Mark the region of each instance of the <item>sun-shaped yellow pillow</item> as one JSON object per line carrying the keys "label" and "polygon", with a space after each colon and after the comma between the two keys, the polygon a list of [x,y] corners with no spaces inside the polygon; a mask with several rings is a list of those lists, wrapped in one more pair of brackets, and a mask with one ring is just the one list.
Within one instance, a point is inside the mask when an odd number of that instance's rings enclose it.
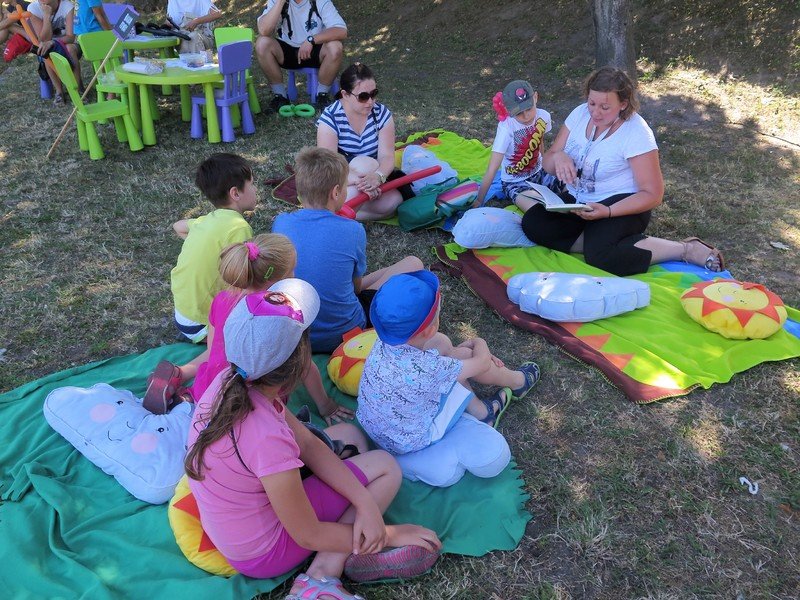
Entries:
{"label": "sun-shaped yellow pillow", "polygon": [[352,396],[357,396],[365,361],[377,339],[377,335],[374,329],[368,329],[364,331],[356,330],[345,335],[345,340],[332,354],[327,366],[327,372],[332,382],[343,392]]}
{"label": "sun-shaped yellow pillow", "polygon": [[218,550],[202,528],[196,501],[188,485],[187,477],[185,474],[179,481],[172,499],[169,504],[168,511],[169,521],[179,547],[188,560],[198,567],[213,574],[228,577],[238,574]]}
{"label": "sun-shaped yellow pillow", "polygon": [[713,281],[697,282],[681,295],[681,303],[690,317],[709,330],[731,339],[760,339],[768,337],[781,329],[787,318],[787,311],[782,301],[777,295],[758,284],[726,279],[718,279]]}

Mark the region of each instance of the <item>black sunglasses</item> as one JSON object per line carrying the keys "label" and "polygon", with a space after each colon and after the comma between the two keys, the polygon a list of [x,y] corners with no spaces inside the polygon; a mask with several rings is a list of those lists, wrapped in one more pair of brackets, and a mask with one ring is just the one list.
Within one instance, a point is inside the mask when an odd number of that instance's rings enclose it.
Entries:
{"label": "black sunglasses", "polygon": [[362,92],[358,94],[354,94],[350,92],[348,92],[351,96],[355,96],[357,100],[361,103],[366,103],[369,99],[373,99],[373,100],[377,97],[378,93],[378,89],[377,88],[369,92]]}

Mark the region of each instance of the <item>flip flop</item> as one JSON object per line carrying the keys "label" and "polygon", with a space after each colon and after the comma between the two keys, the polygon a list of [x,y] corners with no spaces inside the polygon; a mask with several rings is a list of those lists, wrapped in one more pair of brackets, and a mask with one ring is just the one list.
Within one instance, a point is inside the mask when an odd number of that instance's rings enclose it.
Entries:
{"label": "flip flop", "polygon": [[[502,416],[510,404],[514,396],[510,387],[504,387],[487,399],[482,399],[481,402],[486,406],[488,413],[486,417],[480,420],[496,429]],[[496,409],[497,405],[500,407]]]}
{"label": "flip flop", "polygon": [[344,573],[349,579],[355,582],[366,582],[382,580],[400,580],[415,577],[428,572],[439,558],[440,552],[432,552],[416,545],[408,545],[372,554],[351,554],[345,562]]}
{"label": "flip flop", "polygon": [[[709,253],[708,256],[702,265],[697,265],[713,272],[717,272],[725,270],[725,262],[723,254],[716,248],[697,237],[690,237],[682,240],[684,247],[684,251],[681,258],[684,263],[693,264],[687,259],[688,247],[692,242],[697,242],[707,248]],[[715,261],[719,263],[719,268],[713,269]]]}
{"label": "flip flop", "polygon": [[339,579],[331,576],[327,576],[316,579],[311,577],[305,573],[302,573],[295,578],[293,586],[300,586],[299,592],[287,594],[284,600],[313,600],[325,597],[334,598],[338,600],[365,600],[362,596],[349,593],[343,586]]}

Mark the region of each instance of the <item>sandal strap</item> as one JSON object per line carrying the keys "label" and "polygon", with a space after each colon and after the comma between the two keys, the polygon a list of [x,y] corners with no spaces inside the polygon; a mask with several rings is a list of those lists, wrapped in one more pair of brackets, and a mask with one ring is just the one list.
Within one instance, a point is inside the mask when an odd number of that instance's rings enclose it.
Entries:
{"label": "sandal strap", "polygon": [[488,398],[479,400],[487,407],[487,416],[479,420],[489,425],[494,426],[499,415],[501,415],[511,400],[513,393],[510,388],[504,387]]}
{"label": "sandal strap", "polygon": [[525,379],[525,383],[519,388],[511,390],[514,398],[519,399],[525,396],[536,384],[540,378],[540,367],[534,362],[526,362],[517,370],[524,374]]}

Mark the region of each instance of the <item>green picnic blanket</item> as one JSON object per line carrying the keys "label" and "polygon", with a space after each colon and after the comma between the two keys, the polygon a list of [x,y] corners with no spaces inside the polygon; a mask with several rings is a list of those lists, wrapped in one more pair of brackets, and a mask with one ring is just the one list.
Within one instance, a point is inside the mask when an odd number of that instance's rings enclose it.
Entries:
{"label": "green picnic blanket", "polygon": [[[96,600],[124,598],[248,598],[274,589],[284,578],[257,581],[240,575],[227,579],[211,575],[190,564],[179,551],[168,522],[166,505],[153,506],[132,498],[114,479],[97,468],[48,426],[42,414],[43,401],[51,390],[66,385],[88,387],[101,381],[142,396],[147,376],[162,358],[179,364],[193,358],[202,349],[185,343],[153,349],[140,355],[118,357],[52,374],[0,395],[0,419],[3,443],[0,450],[0,586],[4,598],[89,598]],[[448,489],[435,489],[420,483],[405,482],[387,514],[387,522],[417,522],[437,531],[444,543],[444,552],[477,556],[493,550],[514,549],[521,538],[530,515],[523,506],[527,499],[520,474],[513,463],[499,476],[489,481],[468,476]],[[330,393],[339,401],[354,408],[354,400],[338,392],[327,378],[325,367],[327,356],[315,356]],[[293,396],[290,406],[294,411],[304,404],[313,406],[303,389]]]}
{"label": "green picnic blanket", "polygon": [[631,277],[649,284],[651,305],[628,313],[587,323],[557,323],[522,311],[507,297],[507,282],[514,275],[529,272],[555,272],[610,276],[605,272],[587,265],[580,255],[570,255],[542,247],[524,248],[488,248],[484,250],[468,250],[454,243],[436,247],[435,254],[450,272],[463,278],[471,290],[507,321],[519,327],[541,335],[573,357],[600,370],[608,380],[636,403],[645,403],[687,394],[696,387],[709,388],[714,384],[728,382],[735,375],[763,362],[784,360],[800,356],[800,312],[787,306],[789,319],[782,330],[763,340],[732,340],[705,329],[686,314],[680,302],[680,295],[694,283],[713,277],[732,278],[728,272],[712,274],[698,267],[675,261],[653,266],[646,273]]}

